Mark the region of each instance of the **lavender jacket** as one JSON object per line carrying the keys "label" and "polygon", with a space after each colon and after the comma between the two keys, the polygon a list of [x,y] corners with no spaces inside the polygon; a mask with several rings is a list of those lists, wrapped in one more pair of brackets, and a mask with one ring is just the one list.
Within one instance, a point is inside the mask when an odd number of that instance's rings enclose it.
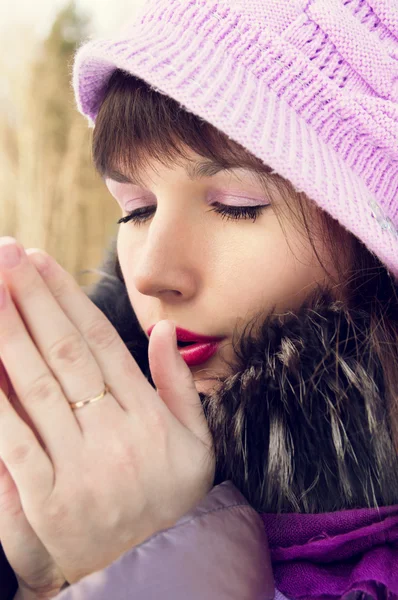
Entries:
{"label": "lavender jacket", "polygon": [[[171,528],[157,533],[138,546],[130,550],[103,570],[89,575],[59,593],[56,600],[197,600],[270,600],[274,597],[274,586],[270,555],[264,525],[260,516],[248,503],[244,497],[229,480],[212,489],[199,505],[183,517]],[[0,563],[0,600],[12,600],[16,591],[14,576],[3,558],[3,564]],[[277,593],[276,598],[283,600],[285,596]]]}
{"label": "lavender jacket", "polygon": [[[227,481],[213,488],[200,504],[176,523],[172,528],[159,532],[140,545],[132,549],[102,571],[89,575],[60,593],[56,600],[155,600],[265,600],[274,598],[274,585],[269,551],[264,526],[260,517],[231,482]],[[279,593],[277,598],[284,599]]]}

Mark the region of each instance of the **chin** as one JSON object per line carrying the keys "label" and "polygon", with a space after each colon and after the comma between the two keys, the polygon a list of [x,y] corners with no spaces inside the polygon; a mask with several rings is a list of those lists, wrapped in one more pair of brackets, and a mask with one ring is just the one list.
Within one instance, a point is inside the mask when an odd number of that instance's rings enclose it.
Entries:
{"label": "chin", "polygon": [[217,379],[206,379],[205,373],[198,374],[197,380],[193,372],[195,386],[198,393],[204,394],[208,394],[212,391],[216,391],[220,384],[220,381]]}
{"label": "chin", "polygon": [[202,381],[195,381],[195,386],[198,393],[198,394],[202,393],[203,394],[207,394],[210,390],[211,384],[210,382]]}
{"label": "chin", "polygon": [[205,363],[190,368],[190,370],[194,379],[195,386],[198,393],[207,394],[213,391],[217,391],[221,385],[222,381],[228,374],[228,369],[220,363],[219,357],[216,355]]}

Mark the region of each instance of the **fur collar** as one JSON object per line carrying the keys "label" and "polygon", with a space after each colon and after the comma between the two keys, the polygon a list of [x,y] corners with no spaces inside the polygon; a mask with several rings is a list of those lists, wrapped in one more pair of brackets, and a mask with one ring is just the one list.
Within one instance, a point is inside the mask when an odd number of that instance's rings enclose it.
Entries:
{"label": "fur collar", "polygon": [[[341,302],[334,301],[327,291],[318,291],[310,295],[299,311],[289,313],[283,320],[274,315],[267,316],[262,323],[260,335],[245,334],[236,346],[237,359],[233,374],[222,381],[218,390],[207,395],[200,395],[214,440],[217,462],[215,485],[227,479],[231,480],[258,512],[298,512],[311,513],[398,504],[398,461],[392,439],[382,366],[370,348],[370,315],[360,308],[348,311]],[[152,386],[147,355],[148,343],[132,309],[118,264],[114,240],[101,269],[106,275],[86,293],[114,325]]]}

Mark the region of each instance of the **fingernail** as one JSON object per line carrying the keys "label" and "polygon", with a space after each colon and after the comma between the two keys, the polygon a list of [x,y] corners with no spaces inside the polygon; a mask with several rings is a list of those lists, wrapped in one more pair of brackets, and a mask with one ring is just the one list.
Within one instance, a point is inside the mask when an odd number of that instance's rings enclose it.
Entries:
{"label": "fingernail", "polygon": [[0,239],[0,266],[4,268],[12,268],[18,265],[21,259],[22,255],[20,249],[17,244],[17,239],[10,237],[4,237]]}
{"label": "fingernail", "polygon": [[25,251],[39,272],[44,273],[48,267],[48,263],[47,256],[40,249],[32,248]]}

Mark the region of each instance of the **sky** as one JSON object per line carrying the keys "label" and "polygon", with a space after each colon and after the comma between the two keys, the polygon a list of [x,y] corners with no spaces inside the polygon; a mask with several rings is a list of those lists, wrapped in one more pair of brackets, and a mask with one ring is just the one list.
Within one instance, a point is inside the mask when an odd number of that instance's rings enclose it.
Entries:
{"label": "sky", "polygon": [[[17,32],[20,27],[29,27],[33,36],[45,36],[58,10],[67,4],[67,0],[0,0],[0,34],[6,33],[9,37],[13,31]],[[93,16],[93,33],[100,35],[106,35],[126,21],[126,14],[133,15],[136,10],[141,7],[146,0],[76,0],[77,6]]]}
{"label": "sky", "polygon": [[[13,81],[17,81],[18,89],[22,89],[21,82],[28,80],[25,76],[29,69],[32,58],[35,54],[32,50],[37,47],[37,41],[46,37],[59,10],[69,3],[69,0],[0,0],[0,118],[4,106],[12,102],[12,91],[15,87]],[[88,35],[103,36],[110,35],[120,27],[124,26],[126,22],[126,15],[131,18],[149,0],[75,0],[77,8],[89,16],[92,28],[88,31]]]}
{"label": "sky", "polygon": [[[0,0],[0,74],[0,106],[3,98],[9,96],[10,80],[29,68],[31,59],[35,55],[32,51],[37,45],[37,41],[47,36],[58,12],[69,3],[69,0]],[[101,36],[110,35],[126,24],[126,16],[133,18],[135,13],[149,0],[74,0],[78,9],[90,17],[91,29],[88,30],[88,35]]]}

